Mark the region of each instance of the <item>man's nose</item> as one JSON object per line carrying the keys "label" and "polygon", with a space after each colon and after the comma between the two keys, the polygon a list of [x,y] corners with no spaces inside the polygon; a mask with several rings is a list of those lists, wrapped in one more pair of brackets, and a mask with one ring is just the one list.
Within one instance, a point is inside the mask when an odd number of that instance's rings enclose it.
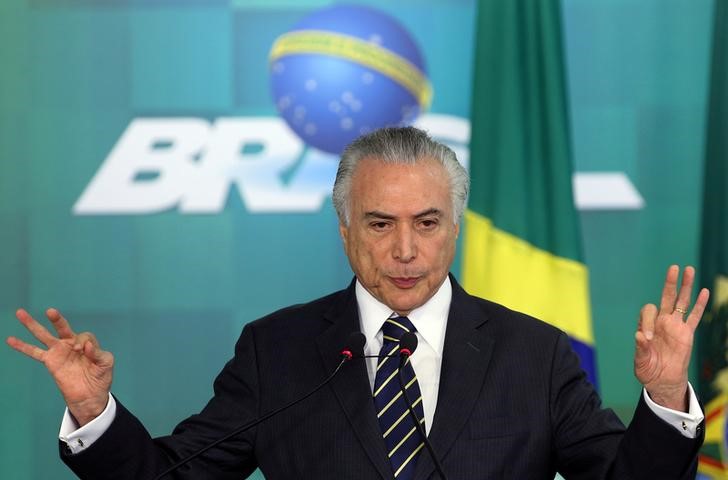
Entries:
{"label": "man's nose", "polygon": [[393,255],[395,259],[406,263],[411,261],[416,257],[417,251],[415,234],[410,227],[401,227],[396,230],[395,235],[395,242],[393,250]]}

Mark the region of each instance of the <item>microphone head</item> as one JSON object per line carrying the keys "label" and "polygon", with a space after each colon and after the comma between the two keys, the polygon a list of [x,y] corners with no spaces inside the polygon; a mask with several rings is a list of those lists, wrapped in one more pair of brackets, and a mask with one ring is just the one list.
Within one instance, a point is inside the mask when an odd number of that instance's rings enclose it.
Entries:
{"label": "microphone head", "polygon": [[345,346],[340,353],[349,360],[355,357],[364,357],[364,346],[366,342],[366,339],[363,333],[359,332],[352,332],[349,336],[345,344]]}
{"label": "microphone head", "polygon": [[412,332],[406,332],[401,336],[400,341],[400,351],[399,349],[401,355],[410,356],[414,353],[418,345],[418,340],[416,334]]}

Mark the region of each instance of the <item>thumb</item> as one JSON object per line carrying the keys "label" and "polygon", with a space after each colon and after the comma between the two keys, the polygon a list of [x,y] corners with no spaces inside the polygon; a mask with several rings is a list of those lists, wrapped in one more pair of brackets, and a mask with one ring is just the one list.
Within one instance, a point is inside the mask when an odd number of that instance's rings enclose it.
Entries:
{"label": "thumb", "polygon": [[634,357],[635,368],[639,368],[642,364],[643,365],[647,362],[650,355],[650,341],[646,337],[645,333],[638,330],[635,334],[635,359]]}
{"label": "thumb", "polygon": [[638,326],[635,336],[635,357],[634,359],[635,369],[638,369],[649,362],[651,346],[651,340],[654,335],[655,320],[658,314],[657,307],[652,304],[648,304],[641,308]]}
{"label": "thumb", "polygon": [[642,332],[646,340],[650,340],[653,338],[656,320],[658,315],[657,307],[653,304],[645,304],[640,311],[640,315],[638,327],[638,332]]}

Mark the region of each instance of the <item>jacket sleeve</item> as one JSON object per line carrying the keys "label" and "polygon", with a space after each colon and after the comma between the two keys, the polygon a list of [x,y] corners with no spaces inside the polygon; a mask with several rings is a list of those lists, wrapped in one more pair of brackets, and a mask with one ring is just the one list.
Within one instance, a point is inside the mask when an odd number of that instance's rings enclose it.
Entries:
{"label": "jacket sleeve", "polygon": [[695,478],[698,451],[703,442],[704,430],[702,424],[698,429],[698,438],[689,439],[655,415],[645,403],[641,394],[634,416],[626,430],[612,410],[602,408],[599,397],[579,366],[578,358],[570,347],[568,337],[561,335],[556,346],[552,368],[552,391],[550,396],[557,470],[567,479],[636,479],[686,480]]}

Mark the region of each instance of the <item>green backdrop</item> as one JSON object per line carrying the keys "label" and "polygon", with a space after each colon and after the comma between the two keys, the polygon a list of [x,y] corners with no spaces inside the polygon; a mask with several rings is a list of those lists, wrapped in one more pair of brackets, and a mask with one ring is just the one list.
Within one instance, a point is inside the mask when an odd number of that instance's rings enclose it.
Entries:
{"label": "green backdrop", "polygon": [[[210,395],[212,378],[230,355],[243,324],[280,307],[316,297],[346,285],[352,275],[341,250],[330,200],[314,212],[253,213],[234,189],[221,213],[189,216],[174,209],[143,215],[74,215],[71,209],[132,120],[140,117],[253,118],[277,116],[268,88],[267,54],[274,39],[306,14],[335,1],[120,0],[3,0],[0,4],[0,310],[1,335],[24,335],[12,312],[21,305],[39,317],[47,305],[61,308],[77,330],[93,330],[117,359],[113,391],[156,434],[168,433],[177,421],[199,409]],[[605,402],[628,420],[640,389],[631,373],[634,325],[641,303],[657,301],[665,268],[670,262],[697,263],[699,209],[712,0],[563,0],[575,163],[579,172],[624,171],[646,201],[643,209],[581,211],[585,258],[590,270],[599,378]],[[3,479],[73,478],[56,457],[56,437],[64,403],[43,368],[5,347],[0,350],[0,457]],[[421,46],[435,93],[430,112],[468,119],[471,89],[474,0],[372,1],[359,2],[379,8],[400,21]]]}

